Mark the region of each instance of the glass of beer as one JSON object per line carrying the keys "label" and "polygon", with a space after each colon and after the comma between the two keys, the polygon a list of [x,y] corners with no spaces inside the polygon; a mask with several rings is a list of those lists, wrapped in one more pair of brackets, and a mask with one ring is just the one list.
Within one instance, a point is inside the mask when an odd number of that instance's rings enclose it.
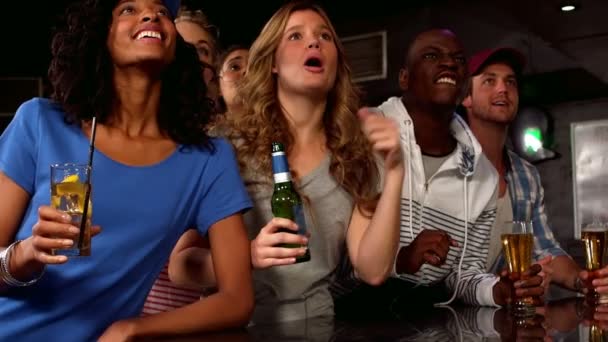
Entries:
{"label": "glass of beer", "polygon": [[[593,288],[591,283],[596,277],[596,271],[607,265],[608,251],[608,226],[598,222],[594,222],[582,228],[581,236],[584,246],[586,270],[589,272],[588,287]],[[594,288],[593,290],[589,292],[589,300],[595,304],[608,304],[608,295],[604,294],[598,294]]]}
{"label": "glass of beer", "polygon": [[[532,223],[528,221],[509,221],[504,224],[508,225],[506,231],[510,231],[510,233],[500,235],[506,262],[508,267],[510,280],[514,282],[525,279],[524,273],[530,268],[532,263],[533,237]],[[517,316],[523,317],[535,315],[534,297],[525,297],[523,298],[516,298],[511,304],[512,312]]]}
{"label": "glass of beer", "polygon": [[608,336],[604,330],[596,323],[593,323],[589,328],[589,336],[588,341],[591,342],[603,342],[608,341]]}
{"label": "glass of beer", "polygon": [[[90,167],[86,165],[66,163],[68,164],[55,164],[51,165],[51,206],[70,215],[72,224],[80,229],[83,218],[85,196],[89,185]],[[83,232],[74,238],[72,246],[67,248],[55,249],[51,252],[56,255],[64,255],[69,257],[78,256],[90,256],[91,250],[91,221],[92,207],[90,198]],[[80,244],[80,236],[84,240]]]}

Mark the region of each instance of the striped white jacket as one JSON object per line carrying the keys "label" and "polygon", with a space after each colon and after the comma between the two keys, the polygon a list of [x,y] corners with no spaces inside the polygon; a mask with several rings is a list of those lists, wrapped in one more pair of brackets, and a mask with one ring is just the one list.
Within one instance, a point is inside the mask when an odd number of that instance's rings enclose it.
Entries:
{"label": "striped white jacket", "polygon": [[[444,230],[458,243],[458,247],[450,247],[446,262],[439,267],[425,263],[416,274],[394,274],[394,276],[413,282],[426,285],[436,283],[444,280],[451,292],[456,292],[456,296],[468,304],[487,305],[494,305],[492,289],[498,278],[494,275],[485,273],[485,263],[488,251],[490,233],[496,214],[496,195],[498,180],[497,172],[483,153],[480,145],[464,121],[455,114],[451,124],[452,134],[458,143],[455,152],[445,161],[434,175],[426,180],[422,159],[421,149],[416,142],[412,121],[400,97],[392,97],[379,107],[385,115],[396,120],[400,126],[402,146],[407,164],[407,178],[402,190],[400,247],[408,246],[422,229],[433,229]],[[464,246],[466,248],[460,271],[459,264]]]}
{"label": "striped white jacket", "polygon": [[[402,190],[400,247],[408,246],[423,229],[431,229],[444,230],[458,243],[458,247],[450,247],[446,262],[439,267],[425,263],[416,274],[398,274],[394,271],[392,276],[423,285],[430,285],[444,281],[451,293],[456,292],[456,297],[469,304],[495,306],[492,289],[498,280],[497,276],[485,273],[485,263],[488,252],[490,233],[496,214],[496,195],[498,180],[497,172],[482,152],[481,147],[464,121],[455,114],[451,124],[452,133],[458,143],[456,149],[433,176],[426,180],[421,151],[416,142],[412,121],[400,98],[392,97],[379,107],[385,115],[394,119],[399,123],[404,160],[407,164],[406,176]],[[350,285],[347,279],[341,279],[332,288],[334,294],[339,297]],[[459,265],[466,239],[466,248],[460,269]]]}

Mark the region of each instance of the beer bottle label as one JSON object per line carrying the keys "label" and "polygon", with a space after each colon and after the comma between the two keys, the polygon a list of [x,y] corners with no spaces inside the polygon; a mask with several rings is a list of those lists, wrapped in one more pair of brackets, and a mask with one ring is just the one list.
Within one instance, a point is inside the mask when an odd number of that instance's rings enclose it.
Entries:
{"label": "beer bottle label", "polygon": [[272,165],[274,182],[275,184],[280,183],[291,181],[291,176],[289,168],[285,154],[286,153],[282,151],[277,152],[272,152]]}
{"label": "beer bottle label", "polygon": [[303,235],[305,235],[307,230],[304,212],[303,210],[303,206],[301,204],[297,204],[292,207],[293,217],[294,222],[298,225],[298,234]]}

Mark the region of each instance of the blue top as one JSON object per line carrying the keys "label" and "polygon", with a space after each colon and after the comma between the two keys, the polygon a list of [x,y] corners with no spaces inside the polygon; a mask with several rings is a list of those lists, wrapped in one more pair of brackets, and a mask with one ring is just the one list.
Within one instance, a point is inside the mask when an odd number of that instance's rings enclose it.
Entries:
{"label": "blue top", "polygon": [[[38,341],[59,338],[64,341],[95,341],[112,322],[140,314],[145,298],[181,234],[188,228],[196,227],[202,235],[217,221],[250,208],[252,204],[243,185],[231,145],[221,139],[214,139],[215,152],[194,148],[181,147],[163,161],[151,166],[133,167],[119,163],[96,151],[94,157],[92,179],[93,224],[102,226],[102,232],[92,240],[92,257],[70,258],[66,264],[48,266],[44,277],[32,287],[14,288],[0,295],[0,340]],[[66,125],[61,109],[45,99],[33,99],[21,105],[11,123],[0,138],[0,170],[32,196],[17,234],[16,239],[25,239],[31,235],[32,228],[38,218],[37,207],[50,204],[50,164],[72,162],[86,164],[88,156],[88,139],[77,125]]]}

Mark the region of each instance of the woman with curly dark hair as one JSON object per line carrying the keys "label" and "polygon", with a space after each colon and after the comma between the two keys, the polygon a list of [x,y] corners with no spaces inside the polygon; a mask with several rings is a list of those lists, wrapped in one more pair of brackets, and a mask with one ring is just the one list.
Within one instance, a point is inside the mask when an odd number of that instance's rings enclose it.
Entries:
{"label": "woman with curly dark hair", "polygon": [[[252,205],[242,182],[231,146],[223,140],[208,137],[204,128],[211,118],[211,108],[195,50],[180,38],[172,20],[179,4],[173,0],[87,0],[74,3],[66,12],[66,21],[54,37],[49,75],[53,90],[51,99],[35,98],[21,105],[12,122],[0,138],[0,246],[9,246],[0,252],[0,340],[41,340],[57,338],[68,341],[108,340],[121,341],[143,336],[190,333],[239,326],[248,322],[253,305],[249,244],[240,214]],[[143,318],[138,317],[147,294],[178,238],[189,227],[195,227],[201,235],[209,235],[219,291],[206,299],[171,312]],[[88,159],[88,141],[96,123],[94,163],[91,182],[92,221],[104,228],[95,227],[91,256],[73,259],[54,254],[52,250],[69,247],[79,231],[66,214],[50,207],[50,165],[58,163],[86,163]]]}

